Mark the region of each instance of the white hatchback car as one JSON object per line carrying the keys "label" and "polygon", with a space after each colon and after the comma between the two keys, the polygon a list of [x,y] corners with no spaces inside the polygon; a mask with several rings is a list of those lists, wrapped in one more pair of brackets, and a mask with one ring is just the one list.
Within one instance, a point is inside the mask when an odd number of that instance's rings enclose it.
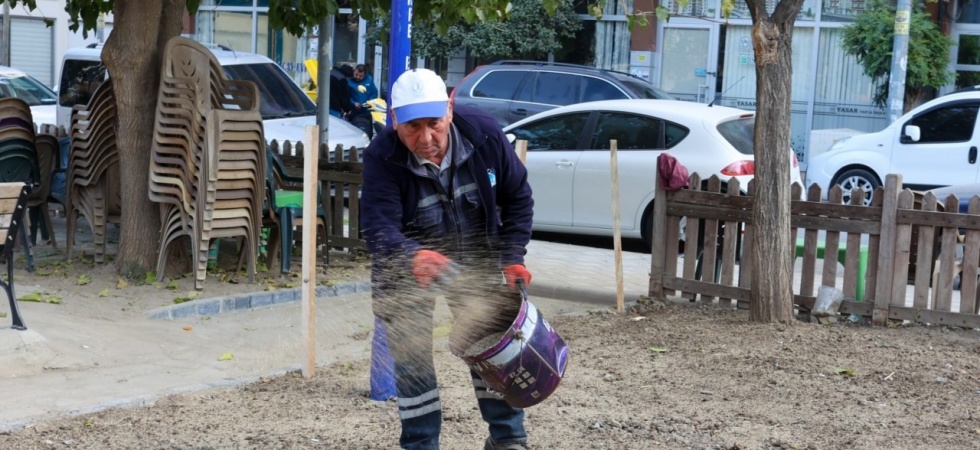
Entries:
{"label": "white hatchback car", "polygon": [[48,124],[55,124],[56,109],[57,96],[55,92],[41,82],[20,70],[5,66],[0,66],[0,98],[18,98],[25,101],[30,107],[35,125]]}
{"label": "white hatchback car", "polygon": [[[662,152],[671,154],[692,173],[698,173],[704,180],[715,174],[725,181],[735,176],[744,188],[754,175],[754,112],[721,106],[671,100],[628,99],[581,103],[552,109],[507,126],[503,132],[529,142],[526,163],[535,200],[533,230],[593,235],[612,235],[610,140],[617,139],[620,204],[620,224],[622,237],[649,239],[658,157]],[[802,184],[797,160],[792,156],[791,181]]]}

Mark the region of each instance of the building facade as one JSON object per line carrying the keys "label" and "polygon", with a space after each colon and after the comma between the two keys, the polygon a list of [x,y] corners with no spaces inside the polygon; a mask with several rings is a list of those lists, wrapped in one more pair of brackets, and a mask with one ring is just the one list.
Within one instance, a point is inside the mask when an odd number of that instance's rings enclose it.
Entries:
{"label": "building facade", "polygon": [[[729,18],[722,18],[721,0],[691,0],[683,9],[673,0],[663,2],[673,15],[669,21],[656,21],[651,15],[649,25],[628,30],[624,10],[653,11],[654,0],[607,1],[601,21],[587,14],[588,1],[574,0],[584,22],[574,50],[565,55],[570,61],[634,73],[681,99],[754,110],[756,81],[751,35],[751,21],[744,0],[739,0]],[[809,155],[825,150],[834,139],[851,133],[877,131],[888,125],[886,112],[872,104],[874,86],[853,57],[845,54],[840,47],[842,28],[867,6],[864,0],[804,0],[793,34],[791,143],[804,166]],[[316,56],[320,30],[313,28],[304,36],[293,36],[268,24],[268,0],[203,0],[197,15],[189,20],[183,34],[204,43],[220,45],[236,50],[264,54],[278,63],[300,84],[310,79],[302,61]],[[38,0],[35,12],[18,7],[11,10],[11,63],[51,86],[57,85],[59,62],[66,49],[98,41],[95,31],[86,36],[69,31],[64,0]],[[980,6],[972,0],[953,0],[929,5],[934,16],[955,43],[948,57],[950,70],[956,73],[956,81],[938,91],[940,95],[964,86],[980,85]],[[377,85],[382,88],[387,84],[385,48],[365,42],[367,24],[348,9],[343,9],[336,17],[332,38],[335,63],[368,63],[373,69]],[[472,69],[473,62],[462,56],[446,61],[417,61],[441,72],[451,88]],[[105,20],[105,37],[112,30],[111,16]],[[777,0],[768,0],[770,12]]]}

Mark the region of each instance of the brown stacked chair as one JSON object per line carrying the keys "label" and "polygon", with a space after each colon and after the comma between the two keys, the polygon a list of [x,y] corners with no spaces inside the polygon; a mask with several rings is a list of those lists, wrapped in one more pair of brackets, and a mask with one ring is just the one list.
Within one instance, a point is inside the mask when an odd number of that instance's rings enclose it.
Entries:
{"label": "brown stacked chair", "polygon": [[213,238],[240,237],[247,255],[249,279],[253,282],[264,191],[264,141],[256,86],[252,83],[226,80],[220,65],[209,50],[189,39],[177,37],[169,41],[166,49],[159,93],[150,168],[150,199],[160,204],[162,223],[157,273],[163,277],[169,245],[181,236],[189,236],[195,267],[195,287],[202,288],[206,273],[209,246]]}
{"label": "brown stacked chair", "polygon": [[[35,143],[35,130],[29,105],[20,98],[0,98],[0,183],[13,182],[21,182],[27,184],[32,191],[38,189],[41,179]],[[33,257],[24,220],[19,223],[28,271],[34,271]]]}
{"label": "brown stacked chair", "polygon": [[108,223],[120,223],[121,213],[121,197],[119,171],[119,158],[115,135],[116,109],[111,82],[106,80],[96,90],[87,105],[75,105],[71,120],[71,147],[66,179],[67,257],[71,258],[77,221],[80,215],[88,222],[93,236],[94,258],[97,263],[105,263],[106,237],[106,227]]}
{"label": "brown stacked chair", "polygon": [[43,133],[37,133],[35,139],[35,147],[37,155],[39,170],[39,180],[40,184],[37,189],[33,190],[27,199],[27,205],[29,209],[31,222],[31,243],[36,245],[38,228],[43,225],[42,238],[48,240],[53,247],[57,248],[50,212],[48,205],[52,179],[58,168],[60,148],[58,140],[54,135]]}

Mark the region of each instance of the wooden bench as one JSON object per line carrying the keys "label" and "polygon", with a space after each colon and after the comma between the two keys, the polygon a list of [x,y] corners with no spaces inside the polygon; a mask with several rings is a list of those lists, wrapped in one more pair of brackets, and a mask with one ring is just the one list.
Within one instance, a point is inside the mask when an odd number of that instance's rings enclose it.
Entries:
{"label": "wooden bench", "polygon": [[14,290],[13,268],[14,262],[14,249],[18,231],[20,229],[23,245],[27,246],[25,230],[22,221],[26,206],[26,202],[30,189],[25,183],[17,182],[13,183],[0,183],[0,259],[3,259],[7,267],[7,276],[6,281],[0,279],[0,285],[5,291],[9,301],[12,320],[12,328],[25,331],[26,327],[20,315],[17,305]]}

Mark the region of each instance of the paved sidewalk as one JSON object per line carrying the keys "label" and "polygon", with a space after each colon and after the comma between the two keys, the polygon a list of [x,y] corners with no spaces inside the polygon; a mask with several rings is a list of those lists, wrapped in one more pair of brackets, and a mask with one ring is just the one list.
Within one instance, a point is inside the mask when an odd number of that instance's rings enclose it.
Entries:
{"label": "paved sidewalk", "polygon": [[[572,301],[582,301],[615,307],[617,298],[617,285],[615,252],[610,250],[537,240],[533,240],[529,245],[525,263],[533,277],[529,291],[532,295]],[[626,305],[636,301],[638,297],[646,295],[648,290],[651,259],[649,254],[630,252],[622,252],[622,262],[624,297]]]}

